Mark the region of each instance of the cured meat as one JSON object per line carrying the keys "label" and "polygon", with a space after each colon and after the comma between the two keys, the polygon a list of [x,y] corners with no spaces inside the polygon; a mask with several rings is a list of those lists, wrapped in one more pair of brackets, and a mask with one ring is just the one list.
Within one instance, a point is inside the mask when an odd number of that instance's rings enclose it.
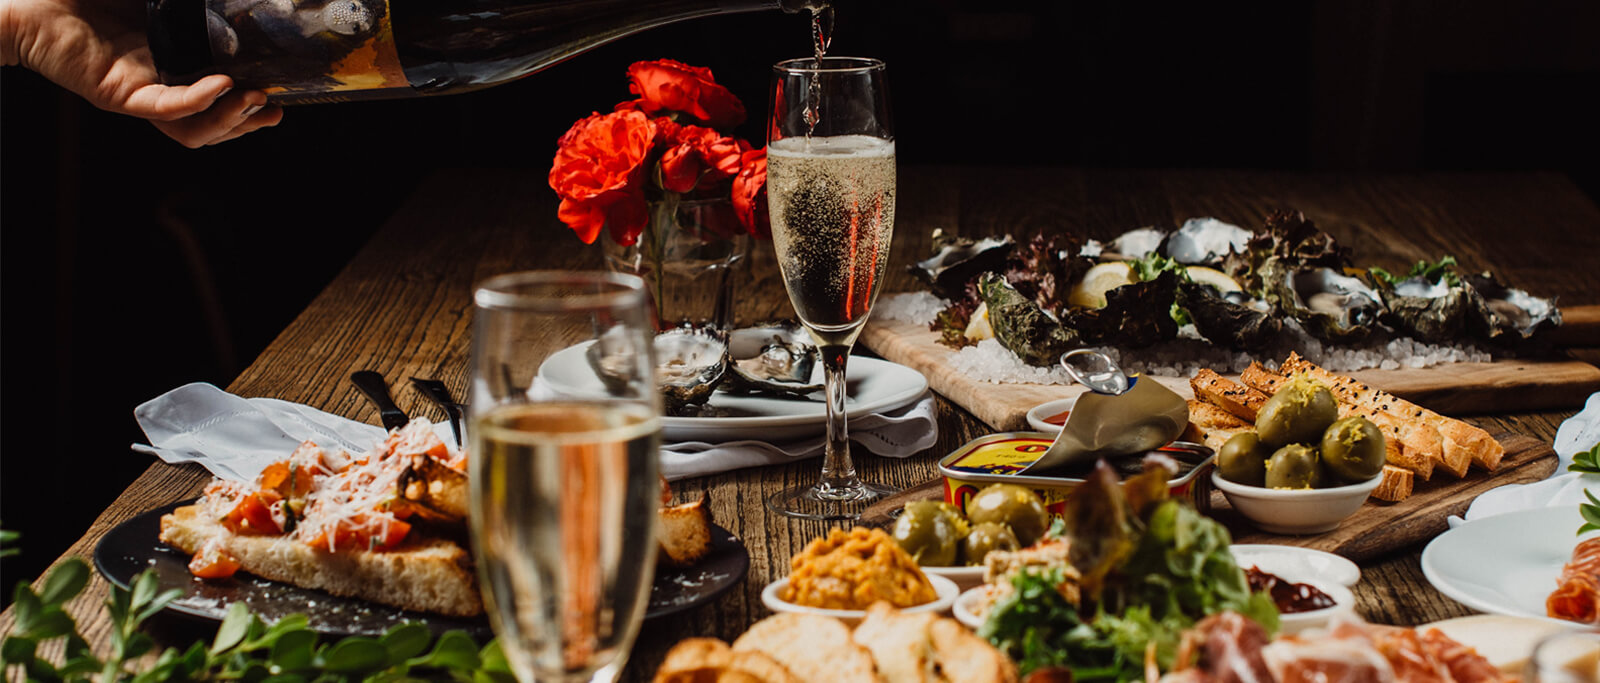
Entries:
{"label": "cured meat", "polygon": [[1571,561],[1565,565],[1556,589],[1546,600],[1547,613],[1550,617],[1589,624],[1600,624],[1600,536],[1581,542],[1575,547]]}

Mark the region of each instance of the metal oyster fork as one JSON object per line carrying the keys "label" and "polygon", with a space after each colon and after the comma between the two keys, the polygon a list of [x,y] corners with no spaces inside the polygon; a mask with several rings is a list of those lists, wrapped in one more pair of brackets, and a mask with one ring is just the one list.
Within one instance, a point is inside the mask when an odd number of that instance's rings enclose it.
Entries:
{"label": "metal oyster fork", "polygon": [[448,388],[442,381],[434,379],[411,377],[411,381],[416,389],[431,401],[442,408],[448,416],[457,445],[464,446],[461,423],[465,405],[457,402],[453,398]]}

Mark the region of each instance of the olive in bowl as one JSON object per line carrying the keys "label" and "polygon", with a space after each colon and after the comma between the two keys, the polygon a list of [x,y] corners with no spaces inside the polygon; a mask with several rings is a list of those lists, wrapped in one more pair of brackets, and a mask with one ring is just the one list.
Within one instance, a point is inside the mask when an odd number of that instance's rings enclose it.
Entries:
{"label": "olive in bowl", "polygon": [[1221,490],[1231,506],[1255,526],[1270,533],[1293,535],[1313,534],[1331,531],[1362,506],[1370,494],[1382,481],[1382,477],[1373,477],[1361,483],[1314,489],[1277,489],[1246,485],[1230,481],[1213,471],[1212,484]]}
{"label": "olive in bowl", "polygon": [[950,566],[958,564],[964,539],[968,535],[967,522],[953,505],[940,501],[914,501],[906,504],[900,516],[896,519],[891,531],[891,536],[920,566]]}
{"label": "olive in bowl", "polygon": [[966,516],[973,525],[995,523],[1009,527],[1021,547],[1031,546],[1049,530],[1050,516],[1038,494],[1029,488],[1014,484],[997,483],[980,490],[966,505]]}

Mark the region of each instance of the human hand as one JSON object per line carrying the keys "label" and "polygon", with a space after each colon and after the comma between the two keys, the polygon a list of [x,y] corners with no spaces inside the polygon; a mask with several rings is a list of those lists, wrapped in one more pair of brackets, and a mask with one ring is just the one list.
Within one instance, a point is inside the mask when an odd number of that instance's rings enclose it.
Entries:
{"label": "human hand", "polygon": [[280,106],[268,106],[266,94],[255,90],[232,92],[232,80],[226,75],[211,75],[185,86],[161,85],[143,28],[143,3],[124,0],[0,0],[0,57],[6,65],[21,64],[105,110],[147,119],[165,134],[189,148],[220,143],[278,123],[283,115]]}

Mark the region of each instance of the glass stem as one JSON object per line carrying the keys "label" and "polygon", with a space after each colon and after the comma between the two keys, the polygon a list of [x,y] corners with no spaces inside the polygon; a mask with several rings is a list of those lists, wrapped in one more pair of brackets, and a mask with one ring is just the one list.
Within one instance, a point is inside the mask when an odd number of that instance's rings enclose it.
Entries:
{"label": "glass stem", "polygon": [[823,497],[848,495],[860,489],[862,485],[851,459],[847,425],[846,396],[846,365],[851,347],[847,345],[823,345],[819,350],[824,364],[827,423],[827,441],[820,485]]}

